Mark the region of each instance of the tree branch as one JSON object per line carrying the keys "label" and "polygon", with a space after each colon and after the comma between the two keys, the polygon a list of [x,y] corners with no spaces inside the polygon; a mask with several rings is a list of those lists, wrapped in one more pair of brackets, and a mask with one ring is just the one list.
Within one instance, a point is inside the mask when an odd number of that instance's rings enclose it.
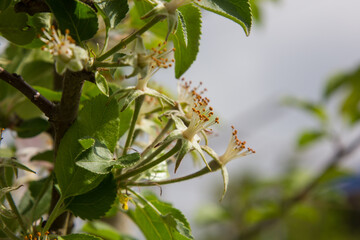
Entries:
{"label": "tree branch", "polygon": [[14,73],[12,74],[8,72],[4,69],[0,67],[0,78],[18,90],[23,94],[42,111],[50,120],[54,117],[55,109],[55,105],[50,101],[43,96],[37,91],[33,88],[27,83],[24,80],[21,76]]}
{"label": "tree branch", "polygon": [[256,234],[265,229],[272,226],[280,220],[282,216],[288,212],[295,204],[305,199],[308,195],[321,181],[326,174],[337,166],[342,159],[347,156],[354,152],[360,145],[360,136],[354,140],[349,146],[345,148],[340,146],[335,153],[327,162],[328,163],[318,175],[303,188],[291,197],[283,200],[279,205],[282,207],[282,211],[276,216],[272,218],[261,221],[248,228],[243,230],[238,237],[238,239],[247,239],[252,237]]}

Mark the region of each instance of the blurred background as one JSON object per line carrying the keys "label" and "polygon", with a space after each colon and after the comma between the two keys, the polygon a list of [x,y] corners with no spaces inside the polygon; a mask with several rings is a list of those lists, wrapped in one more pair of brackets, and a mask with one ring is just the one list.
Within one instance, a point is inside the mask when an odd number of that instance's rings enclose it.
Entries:
{"label": "blurred background", "polygon": [[[356,0],[337,1],[333,0],[252,0],[256,7],[254,24],[249,37],[246,37],[240,26],[222,17],[205,12],[199,53],[197,60],[184,77],[196,83],[202,81],[216,113],[220,116],[221,125],[208,144],[221,154],[226,147],[231,133],[230,124],[238,130],[240,140],[246,140],[248,145],[256,150],[256,154],[232,161],[227,166],[230,178],[229,190],[223,201],[219,203],[222,191],[222,178],[219,171],[190,181],[162,187],[162,197],[184,213],[190,221],[196,239],[359,239],[360,233],[357,228],[359,224],[360,168],[359,152],[354,148],[345,156],[337,159],[332,166],[324,171],[333,156],[355,142],[360,133],[358,124],[360,105],[360,74],[357,70],[360,63],[360,17],[358,13],[360,2]],[[156,78],[161,83],[176,93],[176,81],[172,71],[159,71]],[[193,172],[198,168],[190,159],[183,162],[177,173],[178,177]],[[302,197],[297,195],[318,176],[317,184]],[[0,40],[0,49],[5,46],[5,40]],[[153,188],[155,192],[160,193],[160,188]]]}

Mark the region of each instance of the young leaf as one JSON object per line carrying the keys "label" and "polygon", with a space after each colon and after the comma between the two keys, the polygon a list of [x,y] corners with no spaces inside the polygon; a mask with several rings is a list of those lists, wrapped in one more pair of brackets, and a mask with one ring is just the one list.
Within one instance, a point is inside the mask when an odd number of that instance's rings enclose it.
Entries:
{"label": "young leaf", "polygon": [[95,78],[96,84],[98,88],[105,96],[109,96],[109,89],[107,81],[103,75],[96,71],[95,74]]}
{"label": "young leaf", "polygon": [[89,146],[89,148],[84,151],[77,156],[75,160],[77,166],[81,167],[91,172],[98,174],[106,174],[110,172],[112,167],[114,163],[114,161],[112,161],[113,156],[111,152],[107,149],[105,145],[100,143],[99,141],[95,141],[94,145]]}
{"label": "young leaf", "polygon": [[122,168],[126,168],[134,165],[140,158],[140,154],[138,153],[130,153],[132,154],[128,154],[117,159],[115,165],[118,167]]}
{"label": "young leaf", "polygon": [[70,35],[79,43],[84,40],[87,40],[93,37],[96,33],[98,29],[98,20],[97,15],[91,7],[86,4],[76,0],[64,0],[60,1],[56,0],[44,0],[48,5],[53,13],[58,22],[60,30],[64,33],[66,29],[70,29]]}
{"label": "young leaf", "polygon": [[5,38],[11,42],[18,45],[24,45],[30,43],[35,37],[35,29],[27,25],[28,17],[25,13],[15,13],[14,9],[11,6],[4,11],[0,12],[0,34]]}
{"label": "young leaf", "polygon": [[70,203],[67,208],[74,213],[74,215],[86,220],[98,219],[106,214],[106,212],[110,209],[116,198],[117,186],[115,181],[111,174],[110,174],[94,189],[82,195],[75,196],[67,201]]}
{"label": "young leaf", "polygon": [[102,240],[101,238],[87,234],[72,234],[68,235],[59,237],[61,236],[56,237],[59,239],[57,240]]}
{"label": "young leaf", "polygon": [[113,28],[117,26],[121,21],[121,20],[125,18],[127,11],[128,13],[129,7],[127,1],[128,0],[105,0],[107,1],[96,0],[97,4],[99,7],[105,14],[109,20],[110,26],[110,28]]}
{"label": "young leaf", "polygon": [[85,150],[89,149],[90,147],[94,146],[94,145],[96,141],[95,139],[91,138],[83,138],[78,140],[81,145],[84,149]]}
{"label": "young leaf", "polygon": [[175,77],[180,78],[187,70],[195,60],[199,50],[199,44],[201,32],[201,12],[197,7],[192,4],[188,4],[179,8],[179,19],[176,34],[172,36],[172,37],[176,51],[175,52]]}
{"label": "young leaf", "polygon": [[79,195],[87,192],[96,187],[101,182],[105,175],[99,175],[79,167],[76,164],[76,157],[85,150],[77,140],[86,137],[90,137],[98,140],[103,144],[112,152],[114,151],[118,138],[119,126],[120,122],[118,118],[119,114],[119,107],[116,100],[111,100],[101,94],[85,103],[83,108],[79,113],[78,118],[75,122],[69,129],[63,138],[60,144],[57,156],[57,160],[55,166],[55,173],[61,190],[64,197]]}
{"label": "young leaf", "polygon": [[40,118],[35,118],[23,121],[16,129],[17,131],[18,137],[23,138],[28,138],[33,137],[41,133],[42,132],[47,130],[50,126],[48,122],[44,119],[39,117]]}
{"label": "young leaf", "polygon": [[215,13],[225,17],[241,25],[247,35],[249,35],[252,23],[252,15],[249,0],[203,0],[199,1],[194,1],[197,5],[207,10]]}

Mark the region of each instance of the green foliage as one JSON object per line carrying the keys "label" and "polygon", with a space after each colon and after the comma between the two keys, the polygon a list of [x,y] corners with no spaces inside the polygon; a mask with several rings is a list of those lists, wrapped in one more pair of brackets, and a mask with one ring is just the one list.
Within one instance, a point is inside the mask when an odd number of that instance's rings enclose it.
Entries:
{"label": "green foliage", "polygon": [[317,130],[306,130],[301,133],[301,134],[298,138],[298,146],[300,147],[304,147],[309,145],[325,136],[325,132]]}
{"label": "green foliage", "polygon": [[112,161],[112,153],[107,149],[105,145],[100,143],[99,141],[95,141],[95,144],[79,154],[75,159],[76,165],[96,174],[105,174],[109,173],[113,164]]}
{"label": "green foliage", "polygon": [[12,1],[13,0],[4,0],[0,2],[0,11],[6,10],[10,5]]}
{"label": "green foliage", "polygon": [[55,166],[55,171],[60,188],[64,197],[66,197],[83,194],[97,186],[102,180],[104,176],[102,175],[95,174],[84,169],[76,166],[76,160],[82,160],[77,157],[84,150],[77,139],[80,139],[84,137],[92,137],[100,141],[113,153],[118,137],[115,133],[119,132],[119,126],[120,122],[118,118],[118,106],[115,100],[109,100],[104,96],[100,96],[100,95],[88,101],[80,112],[77,120],[71,127],[65,135],[60,144],[59,151],[57,158],[57,163]]}
{"label": "green foliage", "polygon": [[96,2],[99,7],[105,16],[106,16],[105,23],[109,22],[109,27],[112,28],[116,27],[125,17],[127,12],[128,12],[129,8],[127,1],[128,0],[106,0],[108,1],[100,0],[96,0]]}
{"label": "green foliage", "polygon": [[199,44],[201,32],[201,13],[199,9],[193,5],[185,5],[179,9],[179,14],[178,27],[176,33],[173,37],[174,47],[176,48],[175,55],[175,77],[180,78],[188,69],[195,60],[199,50]]}
{"label": "green foliage", "polygon": [[30,222],[36,221],[41,218],[43,214],[44,214],[49,210],[51,201],[51,189],[52,191],[51,179],[49,177],[36,181],[32,181],[29,186],[29,190],[25,193],[20,202],[19,206],[19,210],[22,215]]}
{"label": "green foliage", "polygon": [[196,1],[196,4],[207,10],[223,16],[234,21],[235,22],[241,25],[247,35],[249,35],[252,22],[252,17],[249,0],[202,0],[200,1]]}
{"label": "green foliage", "polygon": [[12,42],[19,45],[24,45],[30,43],[35,37],[35,30],[27,24],[28,20],[28,16],[24,13],[16,13],[13,8],[8,8],[4,11],[0,12],[0,33],[3,37]]}
{"label": "green foliage", "polygon": [[[27,186],[19,204],[12,200],[12,191],[19,188],[13,185],[20,169],[36,174],[15,158],[15,148],[10,150],[0,149],[0,171],[4,170],[0,185],[0,228],[0,238],[17,239],[20,234],[28,234],[30,228],[43,234],[48,230],[56,232],[55,219],[65,224],[59,216],[68,211],[74,216],[91,221],[116,214],[120,205],[140,228],[147,239],[193,239],[189,223],[181,212],[168,203],[162,202],[155,195],[147,193],[144,198],[132,190],[129,186],[158,184],[169,179],[168,160],[174,156],[178,158],[176,169],[182,158],[195,149],[207,164],[201,149],[198,133],[191,134],[193,139],[185,139],[184,130],[197,123],[191,123],[191,103],[181,102],[168,96],[168,92],[148,82],[159,69],[173,67],[173,63],[171,45],[166,42],[170,34],[175,48],[175,77],[180,78],[194,62],[199,51],[202,17],[198,6],[226,17],[240,24],[248,35],[250,30],[251,14],[248,1],[219,0],[204,0],[200,2],[138,0],[130,2],[126,0],[96,0],[92,1],[74,0],[14,1],[5,0],[0,2],[0,34],[10,42],[0,60],[1,67],[0,78],[0,125],[15,131],[20,138],[30,138],[44,132],[53,139],[54,148],[31,156],[30,161],[45,161],[36,163],[41,176],[47,176],[40,180],[31,180],[26,176]],[[133,239],[116,231],[103,223],[97,221],[86,223],[83,230],[91,234],[73,234],[56,237],[60,240]],[[129,87],[120,80],[136,75],[138,84]],[[169,120],[167,125],[159,120],[174,114],[178,125]],[[123,66],[133,68],[133,75],[125,76]],[[132,47],[134,40],[143,43],[140,47]],[[199,176],[207,172],[207,168],[190,177]],[[103,19],[105,26],[98,25],[99,16]],[[130,200],[136,207],[128,210]],[[177,132],[176,137],[168,135],[170,131]],[[173,147],[173,142],[179,139],[178,143]],[[212,122],[211,112],[207,114]],[[186,144],[181,148],[181,140]],[[8,204],[4,203],[4,193]]]}
{"label": "green foliage", "polygon": [[98,72],[95,73],[95,78],[96,84],[98,88],[101,92],[102,93],[106,96],[109,96],[109,88],[107,82],[107,81],[103,75]]}
{"label": "green foliage", "polygon": [[27,120],[26,120],[21,123],[16,129],[18,136],[22,138],[28,138],[33,137],[48,129],[50,125],[45,119],[41,118],[35,118]]}
{"label": "green foliage", "polygon": [[162,202],[157,199],[155,195],[151,194],[146,194],[145,196],[146,200],[144,199],[139,200],[139,202],[135,202],[136,206],[135,210],[132,210],[128,212],[129,215],[132,219],[139,227],[147,239],[193,239],[191,234],[191,230],[189,224],[186,219],[180,211],[174,208],[173,208],[171,204]]}
{"label": "green foliage", "polygon": [[82,231],[99,237],[105,240],[134,240],[136,239],[122,234],[117,231],[116,229],[105,223],[101,221],[95,221],[93,222],[88,222],[83,226]]}
{"label": "green foliage", "polygon": [[98,21],[97,16],[94,10],[88,5],[76,0],[65,0],[61,1],[53,0],[46,0],[47,5],[48,4],[55,16],[62,32],[65,32],[66,28],[70,30],[70,35],[79,43],[84,40],[88,40],[94,36],[98,30]]}
{"label": "green foliage", "polygon": [[325,99],[329,99],[331,97],[337,92],[342,89],[346,91],[347,94],[343,97],[342,103],[340,107],[340,110],[343,115],[347,119],[352,123],[356,123],[360,118],[360,112],[359,108],[360,98],[359,94],[360,88],[360,80],[359,82],[360,74],[360,68],[340,74],[332,78],[328,81],[324,91],[323,95]]}
{"label": "green foliage", "polygon": [[116,198],[117,186],[112,176],[108,175],[99,185],[90,191],[84,194],[76,196],[72,198],[69,198],[67,207],[74,215],[86,220],[98,219],[106,214],[106,213],[111,207]]}

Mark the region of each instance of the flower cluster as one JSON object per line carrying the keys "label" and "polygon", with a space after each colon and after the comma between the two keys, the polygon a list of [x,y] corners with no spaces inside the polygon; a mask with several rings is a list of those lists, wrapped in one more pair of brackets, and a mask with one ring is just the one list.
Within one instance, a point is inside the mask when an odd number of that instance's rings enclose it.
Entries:
{"label": "flower cluster", "polygon": [[55,30],[55,26],[52,26],[50,32],[46,31],[43,27],[42,30],[44,36],[39,36],[39,39],[45,43],[46,45],[42,47],[42,50],[45,50],[49,52],[53,55],[55,62],[56,71],[61,75],[68,69],[75,72],[80,71],[90,64],[90,60],[88,54],[86,50],[76,45],[74,41],[69,34],[68,28],[65,32],[65,36],[61,34],[60,30]]}
{"label": "flower cluster", "polygon": [[[152,2],[157,5],[150,11],[143,16],[142,19],[145,19],[151,17],[160,16],[164,16],[167,18],[168,26],[168,31],[165,39],[167,42],[168,36],[169,38],[170,33],[172,33],[176,30],[178,22],[178,16],[177,9],[194,1],[190,0],[173,0],[169,2],[157,0],[152,0]],[[202,0],[196,0],[199,2]]]}
{"label": "flower cluster", "polygon": [[175,47],[169,50],[166,47],[166,42],[160,43],[158,44],[158,48],[153,48],[149,52],[145,47],[143,41],[141,37],[137,37],[134,47],[130,55],[121,61],[133,67],[133,72],[129,75],[125,77],[129,78],[138,75],[138,82],[136,88],[143,91],[147,88],[147,84],[150,79],[158,70],[162,68],[166,69],[173,66],[175,60],[168,57],[171,53],[175,51]]}
{"label": "flower cluster", "polygon": [[194,103],[192,109],[191,107],[192,112],[191,119],[189,124],[186,130],[183,131],[183,136],[190,141],[192,141],[195,135],[199,133],[201,131],[207,129],[211,126],[215,124],[219,124],[219,119],[218,117],[214,117],[213,108],[209,106],[209,101],[210,101],[207,97],[203,98],[200,94],[197,94],[194,90],[193,92],[193,101]]}

